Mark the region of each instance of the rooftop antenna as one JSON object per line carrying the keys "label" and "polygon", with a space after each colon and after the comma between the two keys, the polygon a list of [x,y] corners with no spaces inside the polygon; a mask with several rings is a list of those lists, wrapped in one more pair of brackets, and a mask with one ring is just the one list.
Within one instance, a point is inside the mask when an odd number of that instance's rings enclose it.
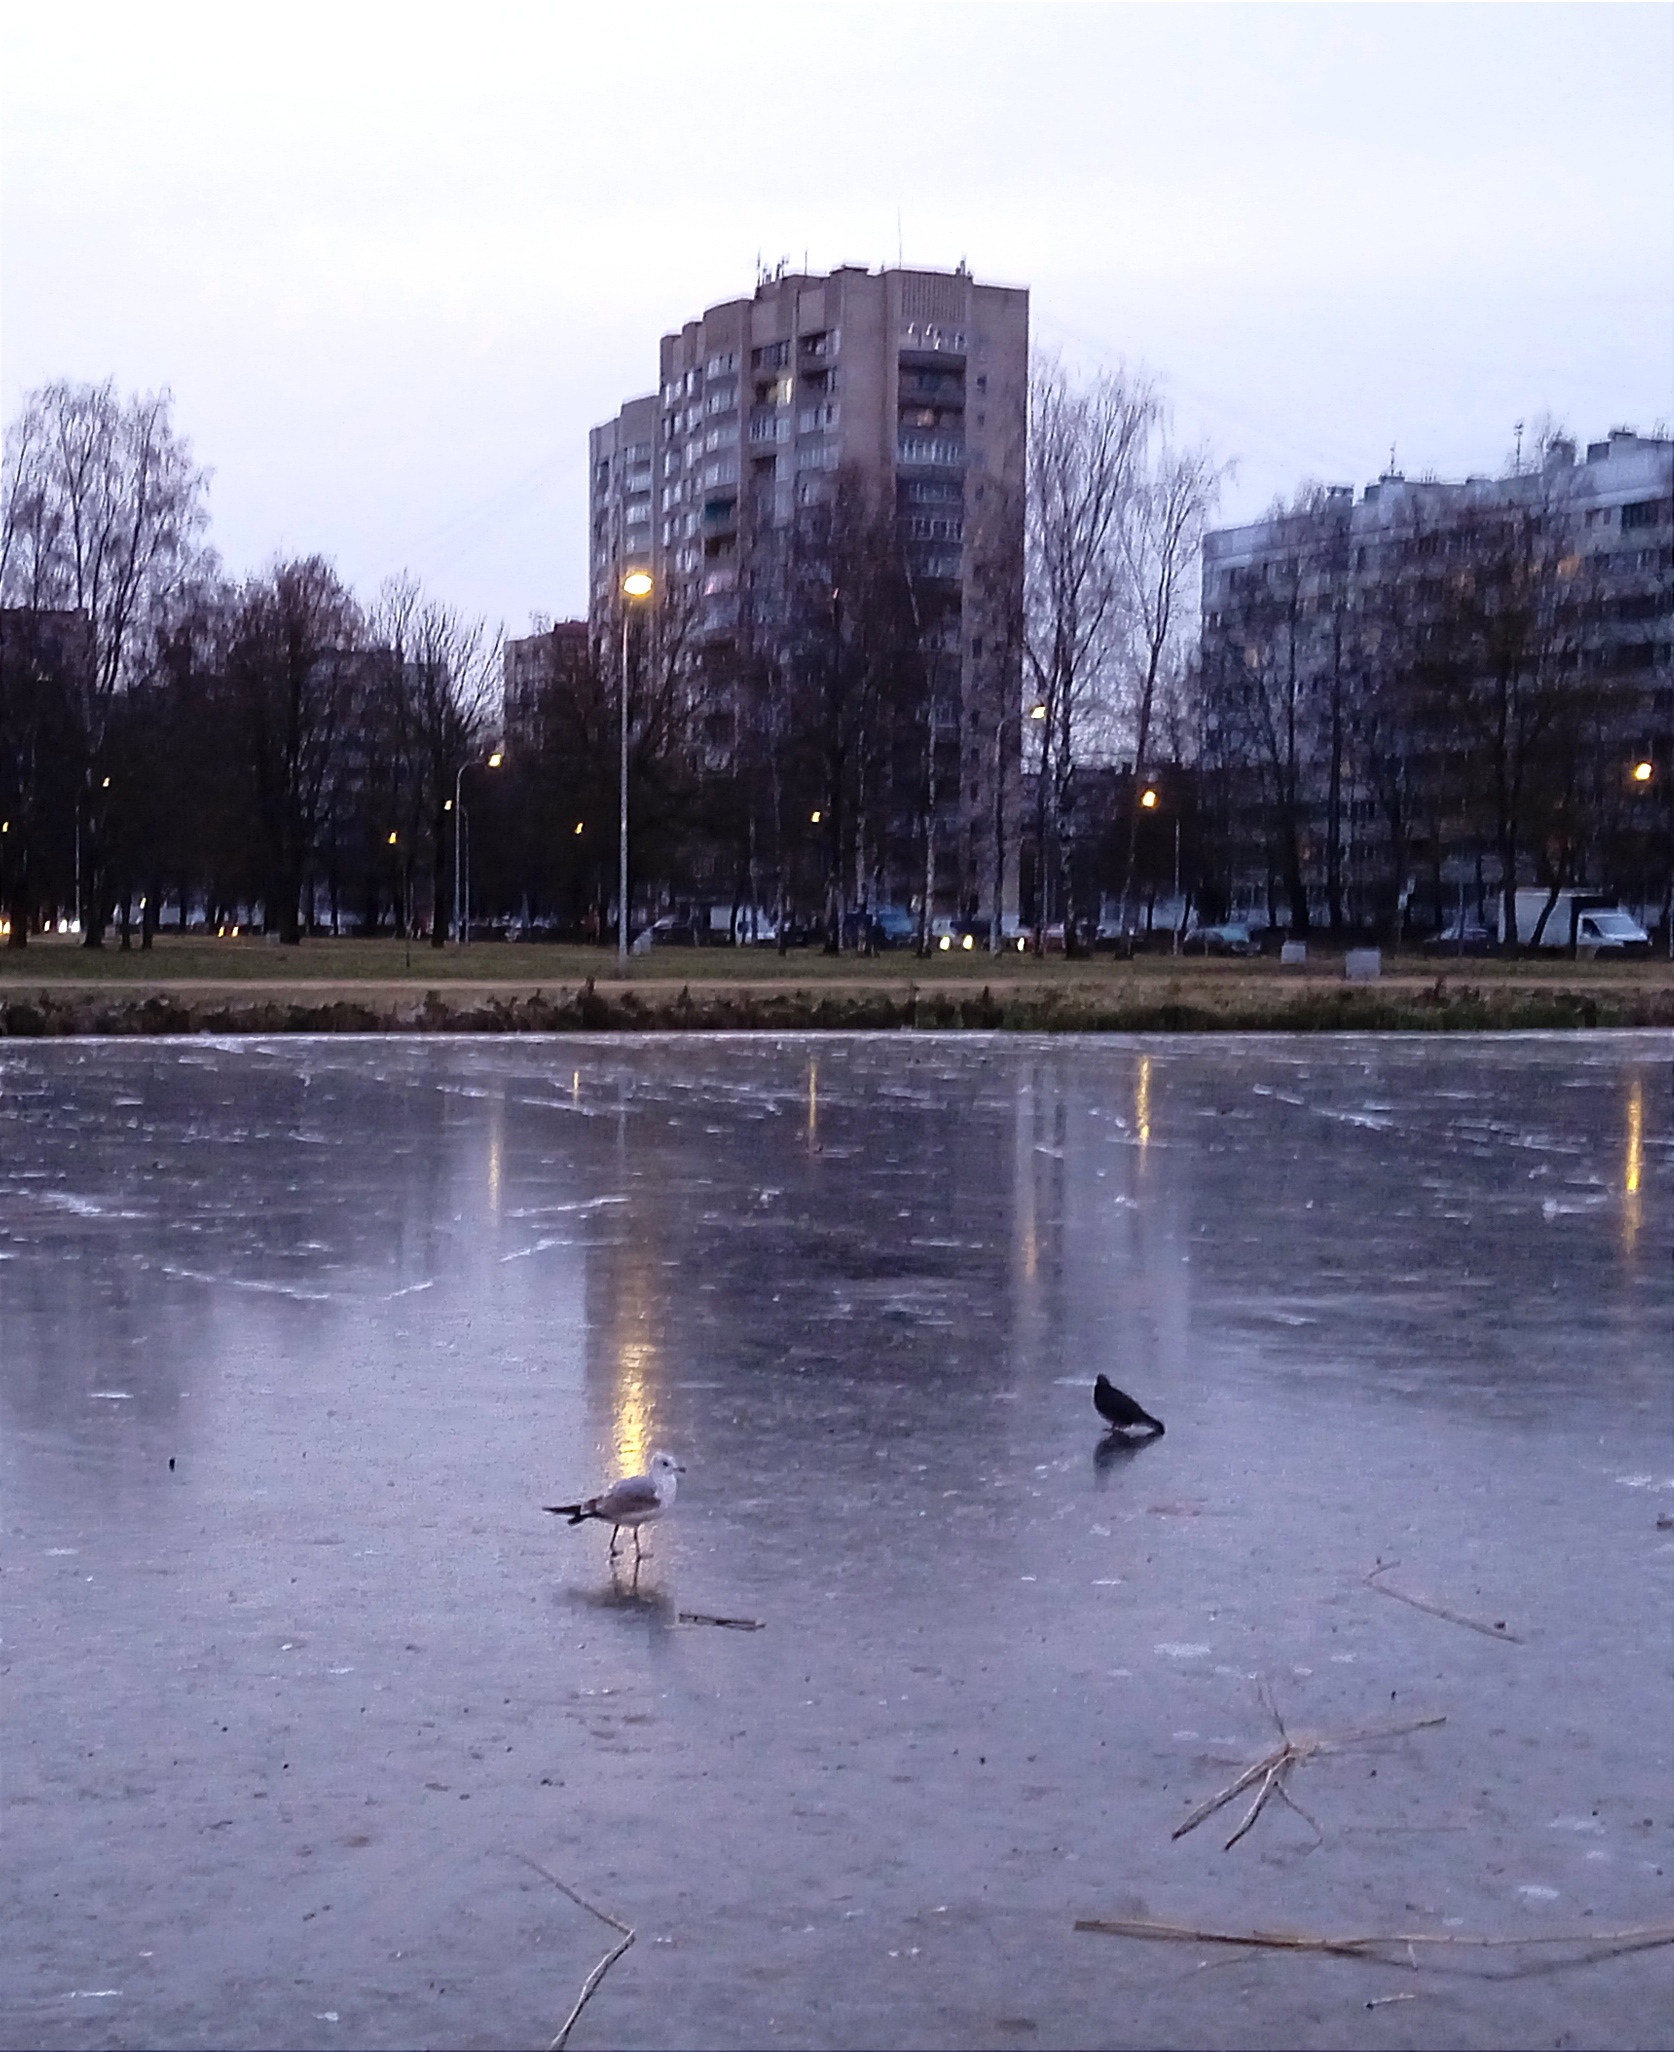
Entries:
{"label": "rooftop antenna", "polygon": [[1515,440],[1514,471],[1520,473],[1522,469],[1522,441],[1524,429],[1524,421],[1520,419],[1514,423]]}

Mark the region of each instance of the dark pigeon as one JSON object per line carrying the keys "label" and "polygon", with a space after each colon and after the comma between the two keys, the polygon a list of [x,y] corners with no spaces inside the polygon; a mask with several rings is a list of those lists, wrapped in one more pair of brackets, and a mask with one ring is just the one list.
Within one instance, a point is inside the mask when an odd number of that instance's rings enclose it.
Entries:
{"label": "dark pigeon", "polygon": [[1146,1428],[1156,1435],[1162,1435],[1165,1429],[1161,1421],[1148,1413],[1130,1397],[1111,1383],[1101,1372],[1096,1379],[1093,1395],[1094,1404],[1098,1413],[1115,1430]]}

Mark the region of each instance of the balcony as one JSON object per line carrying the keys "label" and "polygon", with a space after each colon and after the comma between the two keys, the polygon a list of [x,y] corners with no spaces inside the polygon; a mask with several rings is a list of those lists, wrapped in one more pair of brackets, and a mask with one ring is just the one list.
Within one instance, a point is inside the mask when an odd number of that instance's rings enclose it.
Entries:
{"label": "balcony", "polygon": [[946,436],[913,433],[900,435],[897,447],[897,463],[905,465],[955,465],[964,463],[966,454],[964,440]]}

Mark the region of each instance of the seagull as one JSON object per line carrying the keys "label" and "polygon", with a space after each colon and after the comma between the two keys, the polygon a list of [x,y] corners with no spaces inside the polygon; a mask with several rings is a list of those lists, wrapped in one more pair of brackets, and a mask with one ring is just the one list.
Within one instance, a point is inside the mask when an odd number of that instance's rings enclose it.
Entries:
{"label": "seagull", "polygon": [[1093,1400],[1097,1412],[1115,1430],[1142,1427],[1148,1428],[1156,1435],[1162,1435],[1165,1429],[1161,1421],[1152,1416],[1131,1398],[1111,1383],[1101,1372],[1095,1382]]}
{"label": "seagull", "polygon": [[614,1558],[621,1527],[634,1531],[636,1562],[641,1556],[639,1526],[656,1520],[675,1503],[678,1476],[685,1468],[665,1451],[652,1454],[648,1473],[620,1479],[603,1493],[572,1505],[542,1506],[548,1513],[567,1516],[572,1526],[592,1517],[611,1523],[613,1530],[608,1554]]}

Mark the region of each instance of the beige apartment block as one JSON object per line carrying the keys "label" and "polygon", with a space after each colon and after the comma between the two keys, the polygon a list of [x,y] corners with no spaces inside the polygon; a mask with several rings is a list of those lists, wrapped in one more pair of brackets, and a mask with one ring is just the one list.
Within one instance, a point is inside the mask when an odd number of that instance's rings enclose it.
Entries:
{"label": "beige apartment block", "polygon": [[[1028,291],[979,283],[963,268],[950,272],[844,266],[826,275],[764,274],[751,297],[719,303],[661,340],[658,389],[592,433],[592,594],[594,633],[608,629],[624,571],[642,564],[653,571],[662,615],[674,619],[713,679],[750,634],[752,597],[766,586],[766,568],[804,511],[830,501],[840,477],[859,483],[868,502],[896,523],[933,682],[938,830],[936,910],[990,916],[996,831],[1010,848],[1001,915],[1015,922],[1024,474],[1028,365]],[[727,749],[725,714],[710,722],[713,747]]]}

